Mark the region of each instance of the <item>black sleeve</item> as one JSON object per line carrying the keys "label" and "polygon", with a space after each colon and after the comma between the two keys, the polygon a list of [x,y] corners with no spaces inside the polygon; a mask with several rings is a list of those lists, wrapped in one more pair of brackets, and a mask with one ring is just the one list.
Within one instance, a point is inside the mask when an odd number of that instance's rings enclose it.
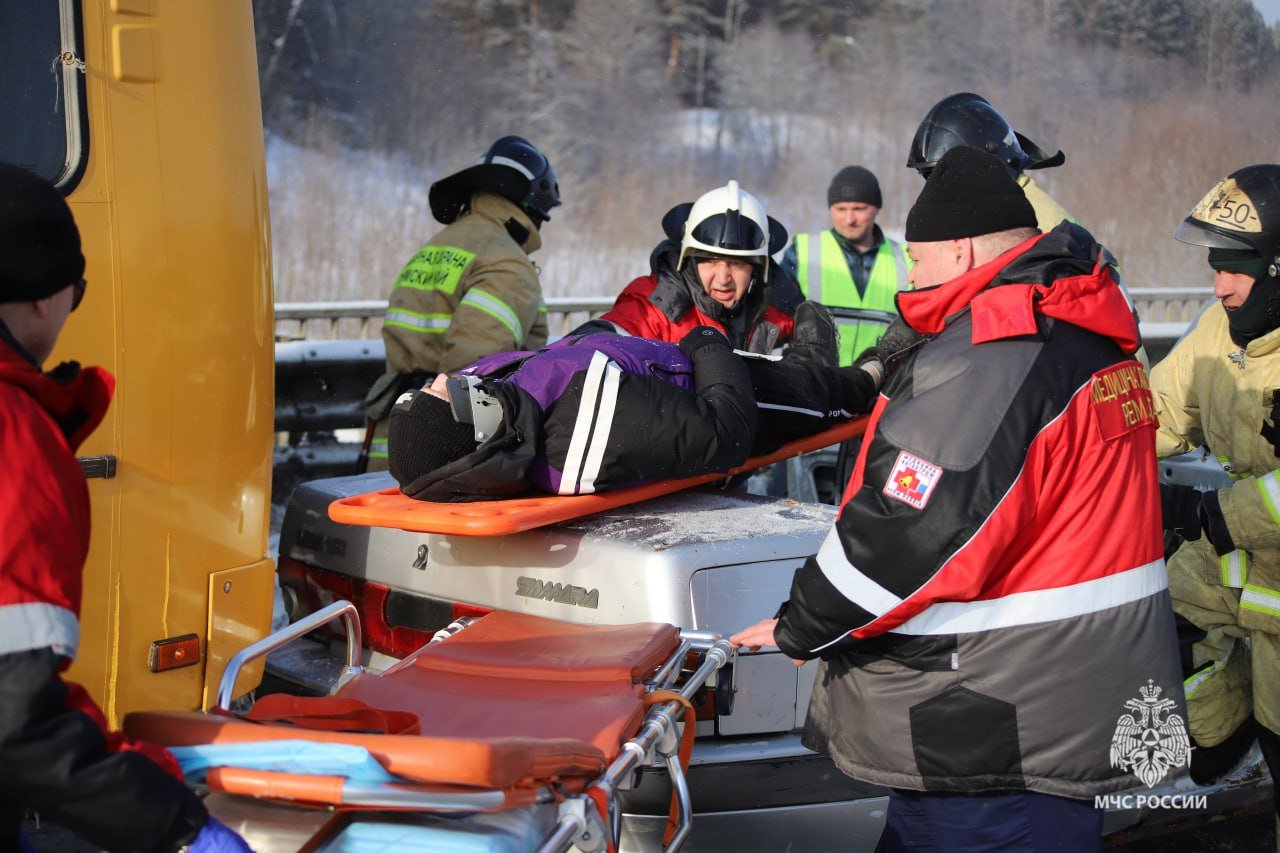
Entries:
{"label": "black sleeve", "polygon": [[599,333],[612,334],[619,334],[620,330],[618,326],[607,320],[596,318],[583,323],[570,332],[566,337],[570,337],[588,334],[595,334]]}
{"label": "black sleeve", "polygon": [[0,800],[21,804],[98,846],[113,851],[172,851],[191,841],[208,819],[206,810],[194,793],[139,752],[108,752],[103,732],[87,714],[66,706],[67,688],[57,675],[62,659],[46,648],[0,655]]}

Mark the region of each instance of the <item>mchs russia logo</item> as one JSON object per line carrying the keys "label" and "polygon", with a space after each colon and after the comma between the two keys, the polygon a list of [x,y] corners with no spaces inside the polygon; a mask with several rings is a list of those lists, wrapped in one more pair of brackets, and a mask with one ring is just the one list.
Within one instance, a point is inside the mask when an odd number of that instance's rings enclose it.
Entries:
{"label": "mchs russia logo", "polygon": [[1149,679],[1147,685],[1140,688],[1141,698],[1126,700],[1125,707],[1130,711],[1119,718],[1113,737],[1110,752],[1111,767],[1130,771],[1149,788],[1163,780],[1172,769],[1191,766],[1191,746],[1185,723],[1181,716],[1172,712],[1177,705],[1171,698],[1160,699],[1161,688]]}

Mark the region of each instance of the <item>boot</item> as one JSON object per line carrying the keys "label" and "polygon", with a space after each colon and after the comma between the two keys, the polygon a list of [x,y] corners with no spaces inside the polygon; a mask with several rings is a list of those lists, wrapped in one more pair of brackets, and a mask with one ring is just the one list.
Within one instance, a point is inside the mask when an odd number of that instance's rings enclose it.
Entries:
{"label": "boot", "polygon": [[794,328],[791,343],[784,355],[789,358],[801,358],[833,366],[838,365],[839,353],[839,333],[831,314],[825,306],[812,301],[805,301],[798,306],[794,315]]}

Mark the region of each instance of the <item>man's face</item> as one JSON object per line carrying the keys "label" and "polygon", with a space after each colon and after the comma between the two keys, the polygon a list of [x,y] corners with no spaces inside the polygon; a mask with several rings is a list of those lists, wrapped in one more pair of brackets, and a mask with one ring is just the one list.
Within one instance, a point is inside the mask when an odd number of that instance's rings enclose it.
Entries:
{"label": "man's face", "polygon": [[447,382],[449,377],[446,373],[442,372],[436,375],[430,385],[424,387],[422,390],[426,393],[446,401],[450,400],[447,390]]}
{"label": "man's face", "polygon": [[967,239],[935,242],[913,242],[908,244],[907,253],[913,263],[909,276],[909,280],[913,287],[917,289],[938,285],[948,281],[968,271],[970,267],[968,260],[971,256],[971,241]]}
{"label": "man's face", "polygon": [[49,357],[66,322],[73,309],[76,287],[72,285],[64,288],[50,296],[34,303],[33,320],[29,327],[28,337],[24,342],[32,356],[41,364]]}
{"label": "man's face", "polygon": [[718,258],[699,258],[696,262],[697,273],[706,294],[729,310],[734,308],[741,300],[750,285],[754,268],[752,264],[744,260],[716,257]]}
{"label": "man's face", "polygon": [[1214,281],[1214,296],[1220,300],[1227,311],[1232,311],[1240,307],[1248,297],[1256,281],[1255,277],[1242,273],[1218,270],[1215,274]]}
{"label": "man's face", "polygon": [[873,236],[873,225],[880,208],[863,202],[838,202],[828,207],[833,228],[837,234],[855,244],[869,244]]}

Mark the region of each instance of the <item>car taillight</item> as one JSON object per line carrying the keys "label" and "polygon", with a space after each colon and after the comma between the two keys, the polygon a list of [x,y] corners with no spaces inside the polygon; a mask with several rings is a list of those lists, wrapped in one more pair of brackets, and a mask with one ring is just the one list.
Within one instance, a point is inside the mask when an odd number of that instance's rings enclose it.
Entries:
{"label": "car taillight", "polygon": [[[436,631],[460,616],[479,616],[491,611],[485,608],[450,603],[392,589],[384,585],[311,566],[284,556],[278,561],[278,573],[288,601],[290,622],[339,600],[349,600],[356,606],[362,627],[364,644],[368,649],[401,659],[425,645]],[[324,629],[333,637],[342,637],[341,625],[336,623]]]}

